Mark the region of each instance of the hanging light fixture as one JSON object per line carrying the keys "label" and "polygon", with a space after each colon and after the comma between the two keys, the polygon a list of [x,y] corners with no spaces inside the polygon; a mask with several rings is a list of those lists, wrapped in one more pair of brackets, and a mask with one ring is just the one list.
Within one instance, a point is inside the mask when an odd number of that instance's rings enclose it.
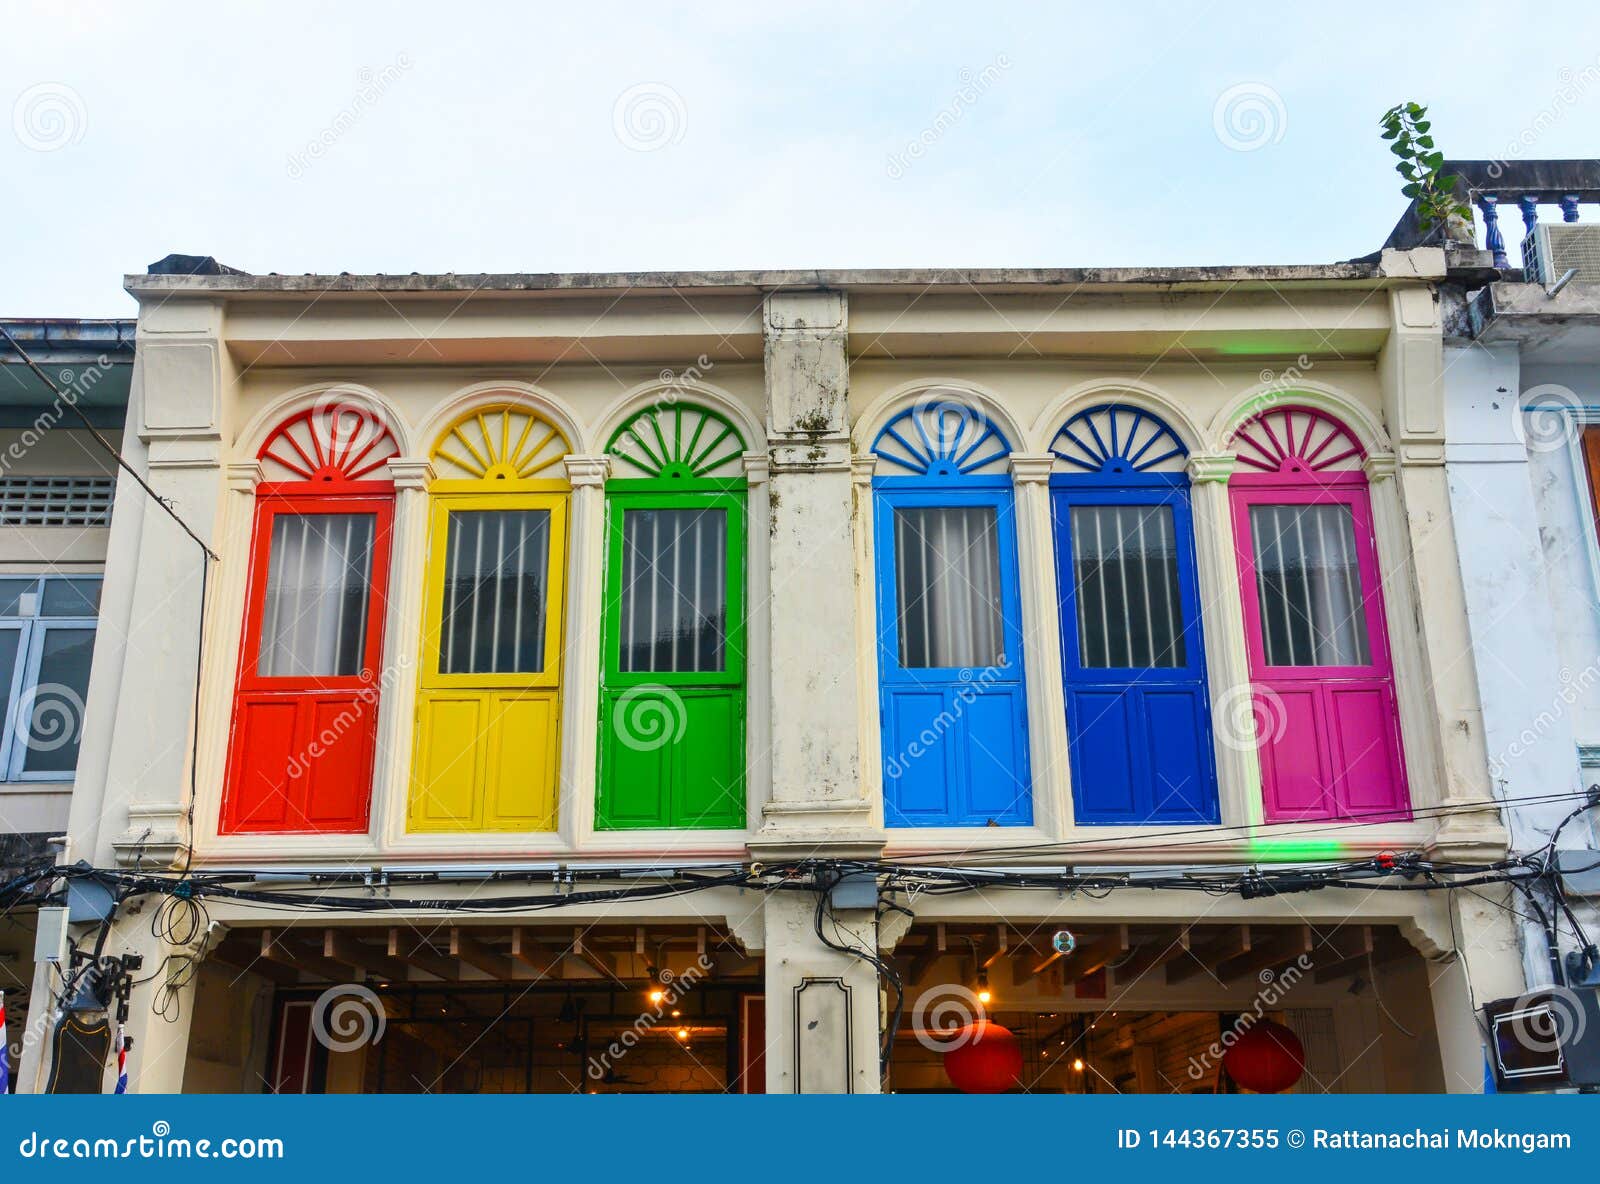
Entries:
{"label": "hanging light fixture", "polygon": [[661,982],[659,969],[655,966],[651,965],[647,967],[647,978],[648,982],[647,995],[648,1002],[655,1007],[659,1007],[665,999],[666,992]]}
{"label": "hanging light fixture", "polygon": [[992,1001],[992,993],[990,989],[987,968],[979,967],[977,974],[977,987],[976,996],[979,1003],[986,1006]]}

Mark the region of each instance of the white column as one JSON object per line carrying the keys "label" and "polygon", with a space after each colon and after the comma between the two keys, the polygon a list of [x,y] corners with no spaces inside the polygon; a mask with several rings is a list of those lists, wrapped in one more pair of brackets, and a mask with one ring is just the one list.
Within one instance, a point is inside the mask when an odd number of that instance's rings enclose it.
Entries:
{"label": "white column", "polygon": [[1254,709],[1228,486],[1237,459],[1230,453],[1194,453],[1188,460],[1199,591],[1218,774],[1221,822],[1225,827],[1259,823],[1264,815]]}
{"label": "white column", "polygon": [[[768,893],[763,906],[764,973],[767,1043],[765,1060],[767,1093],[877,1093],[881,1091],[879,1044],[881,1026],[879,981],[876,969],[863,960],[825,946],[815,934],[816,898],[807,892]],[[878,929],[871,910],[843,910],[838,913],[837,941],[875,953]]]}
{"label": "white column", "polygon": [[844,296],[838,293],[794,292],[770,294],[766,303],[765,375],[768,410],[770,464],[768,549],[770,670],[752,670],[753,679],[766,678],[770,683],[771,791],[756,844],[766,859],[786,852],[841,853],[841,846],[866,853],[881,848],[873,805],[867,800],[861,770],[858,654],[848,641],[855,633],[857,568],[852,540],[852,471],[846,409],[848,378]]}
{"label": "white column", "polygon": [[392,458],[386,465],[396,491],[387,594],[388,603],[381,670],[377,673],[378,711],[370,832],[386,847],[405,834],[411,780],[426,565],[430,511],[428,490],[436,474],[429,460],[420,458]]}
{"label": "white column", "polygon": [[1385,416],[1399,468],[1394,482],[1381,481],[1372,501],[1386,519],[1376,522],[1385,581],[1401,599],[1409,595],[1418,611],[1399,621],[1395,645],[1415,637],[1415,680],[1425,700],[1412,710],[1426,722],[1419,735],[1408,735],[1407,758],[1432,764],[1419,773],[1434,789],[1418,796],[1458,810],[1443,817],[1427,850],[1435,858],[1469,861],[1491,860],[1505,853],[1506,838],[1489,780],[1479,689],[1470,655],[1471,643],[1460,560],[1445,471],[1445,420],[1442,330],[1438,303],[1426,285],[1395,288],[1390,295],[1392,330],[1377,359]]}
{"label": "white column", "polygon": [[761,823],[763,809],[772,796],[771,619],[770,559],[771,509],[769,494],[770,457],[764,451],[744,453],[743,464],[747,480],[746,528],[746,700],[747,824],[753,832]]}
{"label": "white column", "polygon": [[1430,994],[1447,1093],[1480,1093],[1483,1087],[1486,1049],[1479,1008],[1493,1000],[1518,996],[1525,990],[1514,915],[1510,911],[1516,904],[1508,887],[1492,886],[1469,893],[1453,892],[1447,905],[1453,912],[1452,927],[1457,939],[1453,957],[1429,964]]}
{"label": "white column", "polygon": [[880,711],[875,559],[875,512],[872,484],[879,458],[871,452],[851,459],[851,511],[854,584],[855,624],[854,639],[857,655],[857,726],[861,741],[862,786],[875,827],[883,824],[883,761]]}
{"label": "white column", "polygon": [[1048,481],[1057,460],[1053,454],[1011,454],[1010,466],[1015,484],[1023,648],[1029,726],[1034,825],[1055,837],[1063,837],[1073,824],[1070,764],[1066,731],[1059,612],[1059,589],[1057,585],[1052,520]]}
{"label": "white column", "polygon": [[572,487],[566,596],[567,618],[563,678],[562,760],[558,826],[564,841],[575,848],[593,837],[598,753],[599,684],[604,610],[605,509],[604,486],[610,467],[609,457],[568,454],[563,461]]}

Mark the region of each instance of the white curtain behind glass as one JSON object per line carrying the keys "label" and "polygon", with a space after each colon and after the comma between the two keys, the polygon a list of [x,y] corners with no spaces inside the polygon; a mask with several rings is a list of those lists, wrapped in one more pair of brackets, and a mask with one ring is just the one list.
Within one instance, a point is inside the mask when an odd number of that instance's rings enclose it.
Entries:
{"label": "white curtain behind glass", "polygon": [[1004,651],[997,519],[994,507],[903,507],[895,509],[895,551],[900,664],[902,668],[951,668],[999,665]]}
{"label": "white curtain behind glass", "polygon": [[1258,599],[1266,664],[1274,666],[1364,666],[1371,663],[1351,510],[1344,504],[1251,506],[1251,526],[1257,571]]}
{"label": "white curtain behind glass", "polygon": [[351,676],[359,673],[366,631],[375,518],[372,514],[278,515],[274,519],[263,612],[258,674],[267,677]]}

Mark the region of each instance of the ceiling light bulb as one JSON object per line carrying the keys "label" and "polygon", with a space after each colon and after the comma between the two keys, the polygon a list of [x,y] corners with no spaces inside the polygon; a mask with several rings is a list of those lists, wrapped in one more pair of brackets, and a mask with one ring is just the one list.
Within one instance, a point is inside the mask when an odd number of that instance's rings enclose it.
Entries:
{"label": "ceiling light bulb", "polygon": [[1073,1069],[1080,1072],[1084,1070],[1085,1066],[1083,1060],[1080,1058],[1075,1058],[1073,1062]]}

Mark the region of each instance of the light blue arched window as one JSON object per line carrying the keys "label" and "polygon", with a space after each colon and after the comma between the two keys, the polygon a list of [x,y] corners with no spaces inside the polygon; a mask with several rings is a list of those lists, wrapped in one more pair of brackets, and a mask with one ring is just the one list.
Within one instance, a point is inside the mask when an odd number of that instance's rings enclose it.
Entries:
{"label": "light blue arched window", "polygon": [[1058,462],[1051,481],[1068,739],[1071,760],[1075,819],[1080,824],[1218,822],[1217,788],[1196,576],[1186,447],[1168,425],[1150,412],[1110,402],[1078,412],[1059,429],[1050,446]]}
{"label": "light blue arched window", "polygon": [[1010,442],[983,414],[960,402],[927,400],[895,416],[879,433],[872,446],[879,459],[874,482],[881,713],[886,824],[894,827],[1020,825],[1032,822]]}

